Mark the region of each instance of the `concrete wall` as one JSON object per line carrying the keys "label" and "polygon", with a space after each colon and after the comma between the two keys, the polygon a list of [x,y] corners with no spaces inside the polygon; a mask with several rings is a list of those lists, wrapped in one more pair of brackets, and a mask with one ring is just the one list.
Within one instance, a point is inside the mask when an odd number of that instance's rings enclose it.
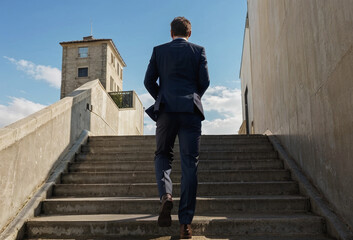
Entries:
{"label": "concrete wall", "polygon": [[[246,20],[246,25],[244,33],[242,61],[240,73],[240,79],[242,80],[241,85],[242,99],[243,103],[245,103],[245,94],[246,88],[248,91],[248,109],[249,125],[249,129],[250,133],[254,133],[253,132],[252,124],[254,119],[253,112],[252,82],[251,73],[250,49],[250,35],[248,21],[248,17]],[[239,134],[245,134],[246,132],[246,123],[245,126],[242,124]],[[245,104],[242,105],[243,121],[247,120],[246,119],[245,114]]]}
{"label": "concrete wall", "polygon": [[251,58],[251,68],[254,126],[256,133],[262,133],[268,129],[278,136],[284,146],[311,179],[314,184],[322,191],[337,213],[342,216],[349,225],[353,228],[353,150],[352,146],[353,142],[353,69],[352,65],[353,61],[353,0],[248,0]]}
{"label": "concrete wall", "polygon": [[[0,232],[15,216],[21,208],[31,196],[43,183],[60,159],[74,143],[84,129],[88,130],[96,135],[116,135],[119,131],[119,110],[98,80],[94,80],[85,84],[73,92],[68,96],[42,110],[4,128],[0,129],[0,228]],[[85,109],[88,103],[92,111]],[[127,128],[126,132],[130,132]]]}
{"label": "concrete wall", "polygon": [[144,124],[143,119],[144,115],[144,111],[142,103],[135,92],[133,92],[134,96],[133,97],[133,108],[123,108],[119,109],[119,128],[118,126],[119,131],[118,134],[121,135],[143,135],[143,130]]}

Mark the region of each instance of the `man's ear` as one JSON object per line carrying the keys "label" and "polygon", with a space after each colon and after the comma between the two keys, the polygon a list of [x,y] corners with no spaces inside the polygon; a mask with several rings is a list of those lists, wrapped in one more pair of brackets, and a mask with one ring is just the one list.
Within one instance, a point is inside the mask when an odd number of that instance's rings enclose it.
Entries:
{"label": "man's ear", "polygon": [[172,40],[174,38],[174,34],[173,34],[172,30],[170,31],[171,35]]}

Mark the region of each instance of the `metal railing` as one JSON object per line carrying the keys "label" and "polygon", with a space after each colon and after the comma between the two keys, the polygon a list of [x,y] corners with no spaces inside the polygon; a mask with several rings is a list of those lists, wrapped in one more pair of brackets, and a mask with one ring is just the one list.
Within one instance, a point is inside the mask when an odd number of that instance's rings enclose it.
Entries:
{"label": "metal railing", "polygon": [[109,94],[118,107],[119,108],[133,108],[134,106],[134,92],[132,91],[120,91],[118,92],[109,92]]}

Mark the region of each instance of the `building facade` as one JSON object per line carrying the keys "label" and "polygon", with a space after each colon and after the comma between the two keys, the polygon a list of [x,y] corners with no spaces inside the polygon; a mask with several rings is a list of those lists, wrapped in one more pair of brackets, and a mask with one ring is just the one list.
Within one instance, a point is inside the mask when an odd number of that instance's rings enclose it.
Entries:
{"label": "building facade", "polygon": [[101,83],[107,92],[113,92],[122,91],[123,87],[123,69],[126,65],[115,45],[112,39],[95,39],[91,36],[83,37],[83,40],[63,42],[59,43],[63,47],[62,64],[62,73],[61,98],[63,98],[80,86],[87,82],[97,79],[99,79]]}
{"label": "building facade", "polygon": [[353,9],[351,0],[336,0],[318,1],[314,0],[296,1],[266,0],[248,0],[248,17],[245,31],[241,72],[244,120],[248,125],[249,133],[257,133],[262,134],[269,131],[276,135],[286,150],[296,161],[316,187],[320,190],[336,212],[353,228],[353,147],[353,64]]}

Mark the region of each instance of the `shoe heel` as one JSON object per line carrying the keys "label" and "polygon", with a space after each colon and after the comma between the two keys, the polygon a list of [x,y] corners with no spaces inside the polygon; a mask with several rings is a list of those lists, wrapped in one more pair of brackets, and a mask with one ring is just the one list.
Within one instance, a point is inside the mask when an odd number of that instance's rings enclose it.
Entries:
{"label": "shoe heel", "polygon": [[161,227],[170,227],[172,222],[171,217],[171,211],[173,207],[173,202],[169,201],[168,201],[164,203],[163,208],[162,208],[158,218],[158,225]]}

